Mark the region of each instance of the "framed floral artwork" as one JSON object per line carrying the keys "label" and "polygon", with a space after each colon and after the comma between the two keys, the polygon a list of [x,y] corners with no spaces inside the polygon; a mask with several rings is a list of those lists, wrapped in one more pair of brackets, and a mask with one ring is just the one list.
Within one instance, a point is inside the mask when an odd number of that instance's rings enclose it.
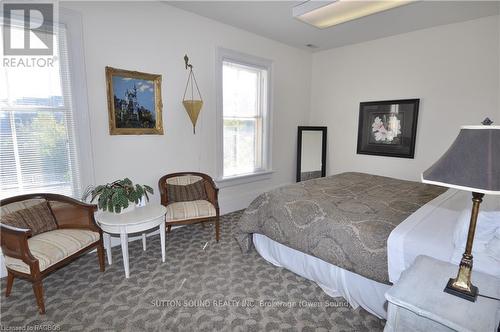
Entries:
{"label": "framed floral artwork", "polygon": [[361,102],[360,105],[357,148],[357,154],[363,154],[406,158],[414,158],[419,106],[419,99],[406,99],[404,100],[395,100],[368,102]]}

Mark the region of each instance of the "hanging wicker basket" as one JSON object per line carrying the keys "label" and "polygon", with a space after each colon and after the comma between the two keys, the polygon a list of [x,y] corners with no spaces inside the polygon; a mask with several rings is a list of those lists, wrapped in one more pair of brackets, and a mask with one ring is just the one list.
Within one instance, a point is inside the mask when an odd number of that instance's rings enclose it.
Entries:
{"label": "hanging wicker basket", "polygon": [[[189,68],[190,70],[184,94],[183,100],[183,104],[193,125],[193,133],[195,134],[196,123],[203,105],[203,101],[201,95],[193,70],[193,66],[189,63],[189,59],[186,54],[184,58],[185,61],[186,69]],[[186,99],[186,95],[190,87],[191,98]],[[195,87],[199,98],[195,100],[195,91]]]}
{"label": "hanging wicker basket", "polygon": [[198,117],[200,112],[203,105],[203,101],[201,100],[183,100],[183,104],[188,114],[193,125],[193,131],[195,134],[195,128]]}

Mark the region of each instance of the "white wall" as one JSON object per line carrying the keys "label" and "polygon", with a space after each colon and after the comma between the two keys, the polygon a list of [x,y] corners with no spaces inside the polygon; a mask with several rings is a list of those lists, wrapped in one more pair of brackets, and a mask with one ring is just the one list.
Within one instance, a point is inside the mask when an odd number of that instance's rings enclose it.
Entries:
{"label": "white wall", "polygon": [[[359,171],[413,180],[419,179],[421,173],[443,154],[457,135],[460,125],[467,124],[479,124],[487,115],[500,124],[499,107],[499,16],[493,16],[480,19],[432,28],[317,53],[313,55],[311,110],[311,125],[325,125],[329,127],[328,156],[328,175],[346,171]],[[356,154],[359,102],[404,98],[420,98],[420,107],[415,159],[405,159],[360,155]]]}
{"label": "white wall", "polygon": [[500,124],[500,15],[498,15],[498,23],[497,27],[498,35],[498,52],[499,56],[498,57],[499,65],[498,70],[499,68],[499,76],[498,95],[498,100],[497,115],[496,119],[495,124],[498,125]]}
{"label": "white wall", "polygon": [[[215,53],[218,46],[273,60],[273,95],[272,162],[274,171],[271,180],[224,188],[220,192],[221,210],[225,212],[246,207],[253,198],[265,190],[294,181],[296,149],[296,127],[307,123],[310,103],[311,54],[158,2],[133,3],[63,2],[61,6],[80,12],[82,16],[87,81],[96,183],[102,183],[129,176],[134,182],[152,185],[156,190],[153,200],[160,201],[156,183],[162,175],[177,171],[200,171],[216,176],[215,67]],[[163,117],[165,134],[160,136],[109,136],[104,66],[162,74]],[[204,101],[195,136],[190,121],[181,103],[188,74],[184,67],[183,56],[187,53],[191,59]]]}

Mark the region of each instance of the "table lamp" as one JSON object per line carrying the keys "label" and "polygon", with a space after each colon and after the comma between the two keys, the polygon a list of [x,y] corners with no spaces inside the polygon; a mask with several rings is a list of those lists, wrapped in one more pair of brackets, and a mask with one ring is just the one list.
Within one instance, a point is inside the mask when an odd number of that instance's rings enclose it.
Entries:
{"label": "table lamp", "polygon": [[500,126],[493,126],[492,121],[487,118],[482,125],[474,126],[462,126],[458,136],[445,154],[434,164],[422,174],[422,182],[435,185],[464,190],[472,192],[472,210],[465,250],[461,260],[456,278],[451,278],[443,291],[471,301],[475,302],[478,290],[471,282],[471,274],[473,263],[472,248],[480,204],[485,194],[500,195]]}

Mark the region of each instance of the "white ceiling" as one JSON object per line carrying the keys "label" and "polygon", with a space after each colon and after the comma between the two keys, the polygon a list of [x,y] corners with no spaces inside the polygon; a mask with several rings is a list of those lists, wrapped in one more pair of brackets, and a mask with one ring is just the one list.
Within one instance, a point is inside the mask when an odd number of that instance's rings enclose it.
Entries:
{"label": "white ceiling", "polygon": [[[440,25],[474,19],[499,14],[500,2],[496,1],[421,1],[321,30],[306,24],[292,17],[292,7],[304,1],[167,1],[168,4],[257,34],[295,47],[317,51],[375,39]],[[313,49],[306,47],[309,43],[318,47]]]}

